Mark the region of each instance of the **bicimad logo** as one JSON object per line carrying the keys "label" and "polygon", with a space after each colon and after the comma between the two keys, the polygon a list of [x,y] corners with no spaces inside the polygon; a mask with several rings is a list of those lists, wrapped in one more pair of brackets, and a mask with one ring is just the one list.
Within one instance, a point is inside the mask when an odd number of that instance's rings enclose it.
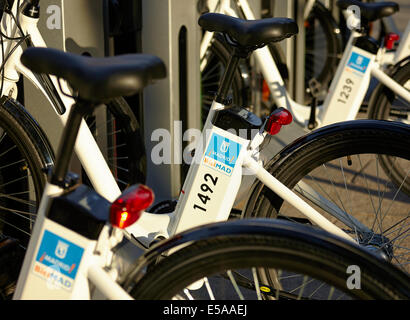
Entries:
{"label": "bicimad logo", "polygon": [[43,236],[36,258],[33,269],[34,274],[46,281],[46,285],[50,288],[62,288],[71,291],[82,259],[84,248],[77,245],[45,229]]}
{"label": "bicimad logo", "polygon": [[69,245],[66,243],[60,240],[59,240],[56,247],[55,252],[55,254],[58,258],[63,259],[65,258],[68,250]]}
{"label": "bicimad logo", "polygon": [[226,141],[223,141],[221,144],[220,151],[224,153],[226,153],[229,149],[229,145],[230,143]]}
{"label": "bicimad logo", "polygon": [[240,152],[241,146],[240,144],[227,138],[214,133],[211,138],[207,148],[207,150],[203,158],[203,163],[208,166],[230,176],[238,158]]}
{"label": "bicimad logo", "polygon": [[353,69],[362,73],[366,73],[365,72],[370,62],[370,59],[355,52],[352,52],[351,56],[347,64],[347,66]]}

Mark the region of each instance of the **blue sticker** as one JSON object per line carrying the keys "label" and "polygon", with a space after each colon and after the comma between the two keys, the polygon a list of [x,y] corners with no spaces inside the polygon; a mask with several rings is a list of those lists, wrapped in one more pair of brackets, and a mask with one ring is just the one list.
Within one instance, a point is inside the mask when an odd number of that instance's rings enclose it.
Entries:
{"label": "blue sticker", "polygon": [[241,144],[233,141],[227,138],[214,133],[211,138],[206,151],[203,162],[209,166],[217,170],[226,174],[231,175],[232,171],[235,166],[237,160],[241,149]]}
{"label": "blue sticker", "polygon": [[358,71],[364,74],[370,62],[370,59],[355,52],[352,52],[351,56],[347,64],[347,66]]}
{"label": "blue sticker", "polygon": [[45,230],[41,244],[36,257],[36,262],[46,267],[49,267],[59,272],[63,276],[74,280],[76,275],[83,255],[84,249],[46,230]]}

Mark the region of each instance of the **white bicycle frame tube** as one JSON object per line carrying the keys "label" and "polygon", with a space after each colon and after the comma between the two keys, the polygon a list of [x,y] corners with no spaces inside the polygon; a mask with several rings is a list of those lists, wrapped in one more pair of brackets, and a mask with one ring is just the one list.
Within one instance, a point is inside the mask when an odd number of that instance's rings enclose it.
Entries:
{"label": "white bicycle frame tube", "polygon": [[338,227],[325,218],[304,201],[292,191],[286,187],[278,180],[274,177],[265,169],[260,164],[250,157],[245,157],[244,162],[244,166],[248,168],[255,173],[256,177],[264,183],[268,187],[286,201],[290,203],[297,209],[301,212],[310,220],[315,223],[320,227],[325,230],[331,233],[335,234],[348,240],[353,241],[353,239],[342,230]]}

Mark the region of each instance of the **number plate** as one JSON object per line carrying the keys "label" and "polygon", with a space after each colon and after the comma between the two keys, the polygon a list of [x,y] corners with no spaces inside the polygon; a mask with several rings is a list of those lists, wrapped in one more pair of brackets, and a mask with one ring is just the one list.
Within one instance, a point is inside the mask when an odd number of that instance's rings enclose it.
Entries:
{"label": "number plate", "polygon": [[179,232],[200,225],[227,219],[234,201],[241,182],[242,170],[240,163],[241,152],[246,151],[245,147],[250,141],[233,135],[218,128],[214,127],[206,146],[205,150],[198,164],[191,165],[192,174],[188,174],[189,179],[185,183],[178,202],[177,211],[181,213],[180,219],[174,231]]}
{"label": "number plate", "polygon": [[326,125],[347,120],[353,120],[356,116],[368,87],[370,80],[370,71],[371,64],[374,59],[374,55],[354,46],[346,63],[339,67],[335,80],[336,82],[332,84],[325,102],[325,113],[323,117],[322,125]]}

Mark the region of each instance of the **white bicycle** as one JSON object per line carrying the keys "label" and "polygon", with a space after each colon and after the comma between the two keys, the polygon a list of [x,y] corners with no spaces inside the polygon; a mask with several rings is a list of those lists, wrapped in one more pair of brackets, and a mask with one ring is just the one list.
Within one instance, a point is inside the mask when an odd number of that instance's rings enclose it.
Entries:
{"label": "white bicycle", "polygon": [[[291,223],[272,220],[242,220],[208,225],[178,234],[171,238],[160,242],[127,268],[123,265],[130,261],[121,250],[131,244],[131,252],[135,252],[134,244],[123,239],[123,230],[145,216],[141,211],[150,206],[153,200],[152,190],[142,185],[131,186],[112,204],[88,187],[76,184],[76,179],[67,171],[83,116],[91,112],[103,101],[121,95],[128,95],[143,88],[150,81],[164,77],[165,68],[161,60],[151,55],[128,55],[109,58],[87,58],[47,48],[29,48],[22,54],[22,62],[37,73],[53,74],[68,81],[76,93],[76,102],[71,108],[58,153],[56,164],[47,183],[13,299],[131,299],[191,299],[195,298],[228,299],[324,299],[407,299],[410,294],[410,282],[407,275],[386,261],[351,242],[319,230]],[[353,288],[347,283],[346,274],[352,265],[363,270],[360,280],[360,288]],[[204,175],[218,187],[224,182],[222,176],[211,171]],[[269,128],[280,122],[272,116]],[[238,161],[242,161],[246,152],[240,151]],[[236,311],[246,316],[246,308]],[[218,154],[219,147],[211,149]],[[274,28],[276,20],[269,22]]]}

